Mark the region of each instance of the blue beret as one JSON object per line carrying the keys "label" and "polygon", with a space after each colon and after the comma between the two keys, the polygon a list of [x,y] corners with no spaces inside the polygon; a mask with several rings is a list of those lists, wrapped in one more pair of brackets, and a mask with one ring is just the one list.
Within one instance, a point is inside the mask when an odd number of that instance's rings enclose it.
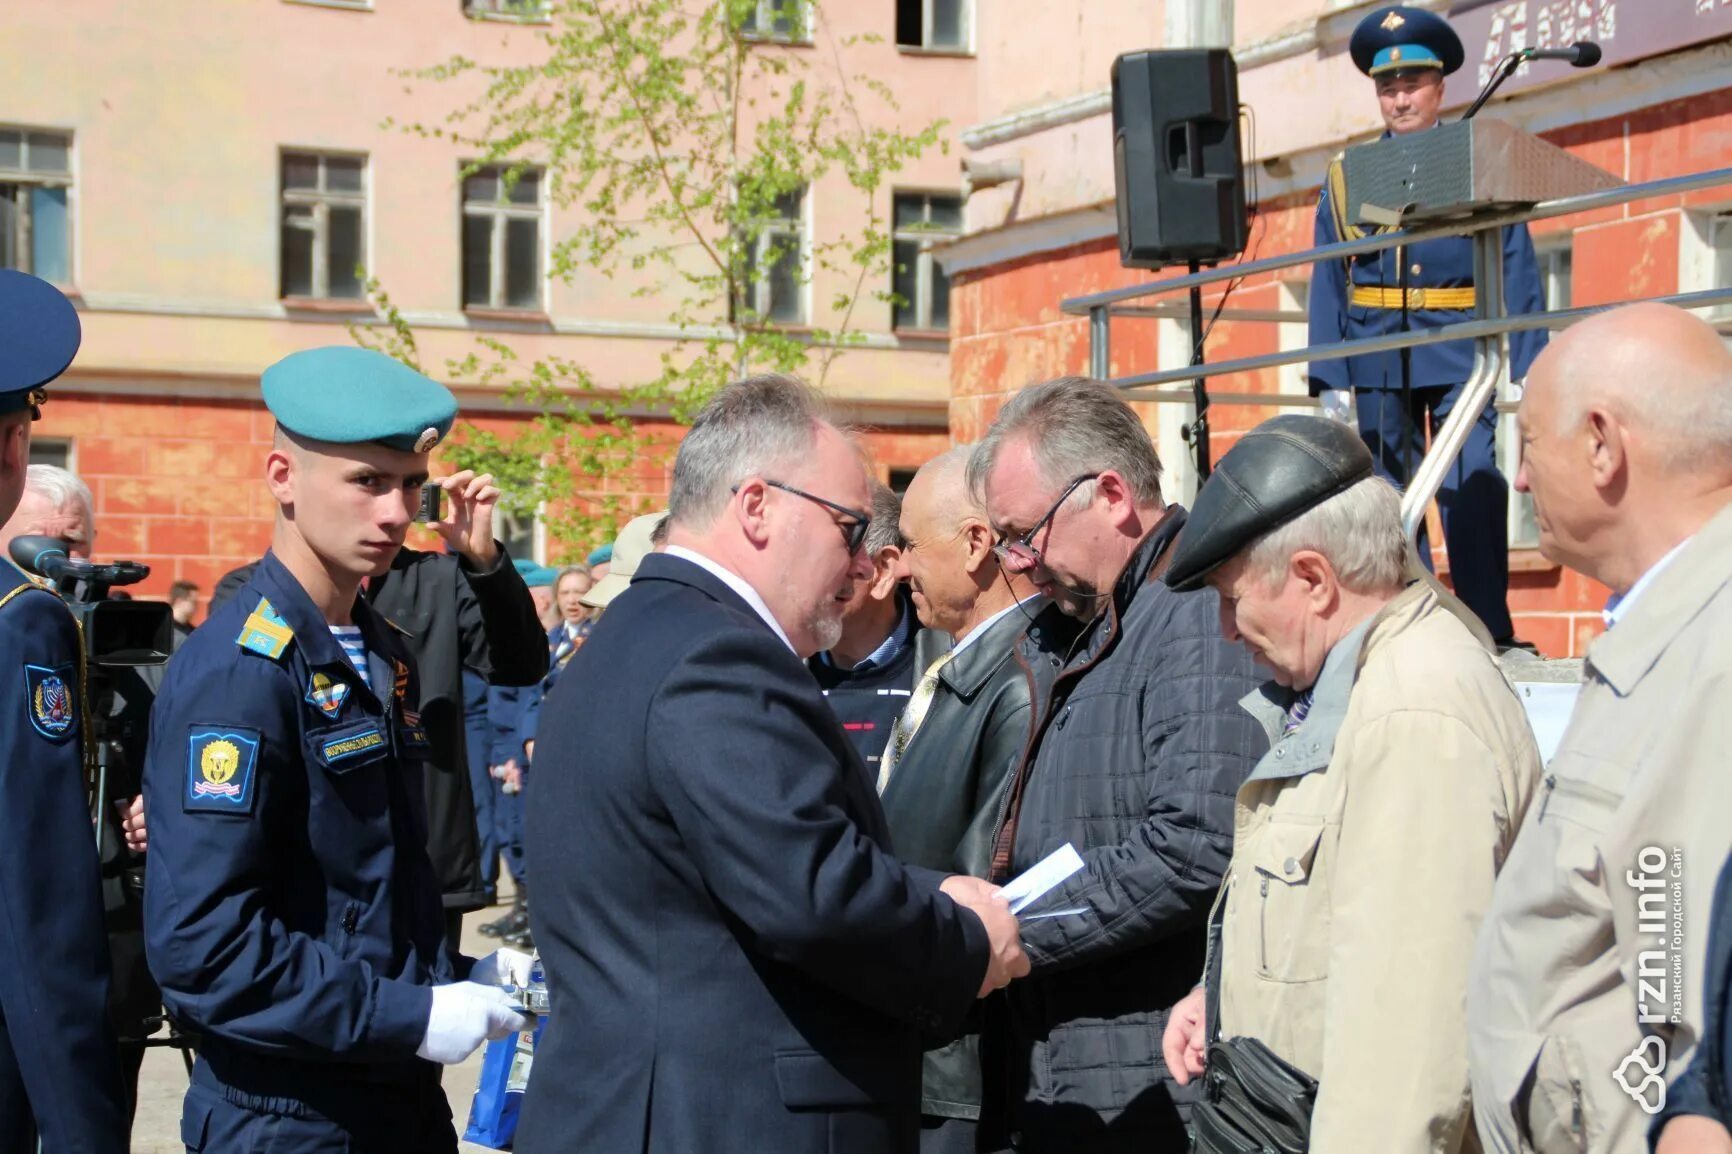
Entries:
{"label": "blue beret", "polygon": [[591,552],[586,559],[586,564],[592,567],[597,565],[611,562],[613,553],[613,546],[611,542],[598,547]]}
{"label": "blue beret", "polygon": [[530,575],[543,566],[531,559],[523,558],[514,558],[512,563],[518,574],[527,580]]}
{"label": "blue beret", "polygon": [[61,375],[73,361],[81,343],[81,324],[73,304],[47,281],[16,270],[0,269],[0,415],[40,406],[46,399],[43,387]]}
{"label": "blue beret", "polygon": [[352,346],[331,346],[293,353],[265,370],[261,381],[265,404],[283,428],[300,437],[333,444],[379,443],[403,451],[428,452],[448,434],[458,412],[454,396],[443,386],[381,352]]}
{"label": "blue beret", "polygon": [[559,572],[551,567],[538,565],[529,573],[524,574],[525,585],[530,588],[549,587],[554,585]]}
{"label": "blue beret", "polygon": [[1435,68],[1448,75],[1458,70],[1465,61],[1465,51],[1459,37],[1444,19],[1426,10],[1404,6],[1387,6],[1373,10],[1357,26],[1350,40],[1349,53],[1361,73],[1374,77],[1410,69]]}

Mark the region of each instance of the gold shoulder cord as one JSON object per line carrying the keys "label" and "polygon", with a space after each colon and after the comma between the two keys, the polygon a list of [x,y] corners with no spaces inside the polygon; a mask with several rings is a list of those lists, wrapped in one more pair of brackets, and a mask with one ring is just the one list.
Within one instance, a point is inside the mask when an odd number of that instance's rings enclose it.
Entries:
{"label": "gold shoulder cord", "polygon": [[[94,796],[95,784],[95,757],[90,720],[89,702],[87,697],[83,626],[76,614],[72,614],[78,638],[77,650],[75,659],[80,713],[80,738],[85,777],[84,785],[88,806],[93,814],[99,817]],[[51,594],[64,609],[66,605],[51,588],[34,581],[27,581],[0,597],[1,609],[18,595],[32,589],[40,589]]]}

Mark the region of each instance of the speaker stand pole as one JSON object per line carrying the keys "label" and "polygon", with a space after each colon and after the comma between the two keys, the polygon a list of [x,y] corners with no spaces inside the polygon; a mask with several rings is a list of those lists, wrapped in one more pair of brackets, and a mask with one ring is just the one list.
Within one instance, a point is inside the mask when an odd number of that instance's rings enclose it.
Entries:
{"label": "speaker stand pole", "polygon": [[[1210,405],[1206,382],[1201,376],[1193,380],[1195,414],[1193,421],[1185,430],[1185,439],[1193,449],[1199,487],[1209,477],[1211,469],[1208,409]],[[1191,366],[1204,365],[1204,332],[1202,287],[1194,284],[1189,290],[1189,314],[1192,351]],[[1200,262],[1192,259],[1188,266],[1190,275],[1194,277],[1200,272]]]}

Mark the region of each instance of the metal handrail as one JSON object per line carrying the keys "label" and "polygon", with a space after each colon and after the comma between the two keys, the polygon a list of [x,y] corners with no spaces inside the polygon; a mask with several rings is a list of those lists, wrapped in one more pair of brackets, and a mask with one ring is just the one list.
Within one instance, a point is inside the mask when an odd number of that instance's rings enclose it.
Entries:
{"label": "metal handrail", "polygon": [[[1536,329],[1561,329],[1587,317],[1628,302],[1611,303],[1538,313],[1518,314],[1497,319],[1462,321],[1436,328],[1312,346],[1208,364],[1114,378],[1107,382],[1127,392],[1182,381],[1215,377],[1289,365],[1336,359],[1471,339],[1494,338],[1511,333]],[[1732,303],[1732,286],[1640,299],[1692,309]],[[1131,399],[1160,399],[1134,394]]]}
{"label": "metal handrail", "polygon": [[1223,266],[1194,274],[1072,298],[1061,303],[1061,312],[1070,315],[1086,315],[1098,309],[1112,310],[1112,306],[1122,301],[1158,296],[1263,273],[1450,237],[1467,235],[1485,229],[1556,218],[1651,198],[1682,194],[1732,183],[1732,167],[1708,172],[1613,188],[1539,203],[1529,208],[1473,216],[1435,225],[1374,235],[1246,263]]}

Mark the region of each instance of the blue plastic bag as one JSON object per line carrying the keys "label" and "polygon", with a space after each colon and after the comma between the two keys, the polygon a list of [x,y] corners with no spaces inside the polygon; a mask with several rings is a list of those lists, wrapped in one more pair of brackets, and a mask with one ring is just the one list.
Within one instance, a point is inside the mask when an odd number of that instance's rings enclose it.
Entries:
{"label": "blue plastic bag", "polygon": [[463,1139],[468,1142],[496,1149],[509,1150],[513,1144],[522,1098],[531,1070],[534,1050],[546,1021],[546,1017],[538,1017],[535,1028],[489,1043],[484,1054],[481,1072]]}

